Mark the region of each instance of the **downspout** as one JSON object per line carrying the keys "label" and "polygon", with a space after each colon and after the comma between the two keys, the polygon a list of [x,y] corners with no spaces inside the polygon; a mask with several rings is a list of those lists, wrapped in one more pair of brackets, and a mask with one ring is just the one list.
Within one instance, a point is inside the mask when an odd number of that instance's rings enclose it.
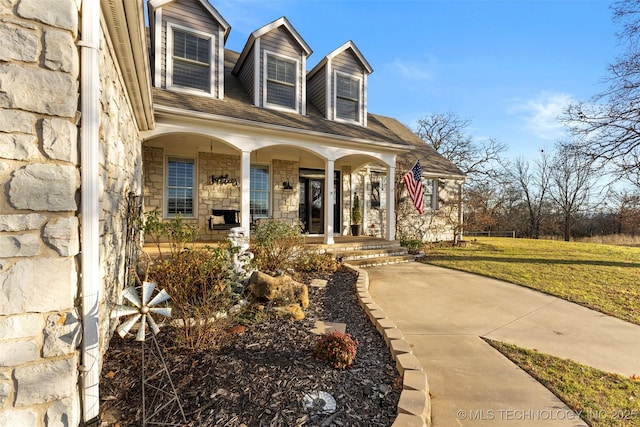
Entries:
{"label": "downspout", "polygon": [[81,353],[82,365],[81,385],[82,417],[87,422],[99,416],[99,365],[100,355],[98,331],[98,312],[100,288],[99,249],[99,188],[98,184],[99,172],[98,154],[99,138],[99,106],[98,102],[99,78],[100,10],[100,2],[95,0],[82,0],[82,39],[78,43],[81,49],[81,80],[80,84],[81,110],[81,128],[80,132],[81,156],[81,282],[83,336]]}

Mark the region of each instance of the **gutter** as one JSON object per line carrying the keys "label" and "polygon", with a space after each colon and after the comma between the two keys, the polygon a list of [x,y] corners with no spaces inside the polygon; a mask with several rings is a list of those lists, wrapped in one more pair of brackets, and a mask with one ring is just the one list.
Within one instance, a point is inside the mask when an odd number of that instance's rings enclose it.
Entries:
{"label": "gutter", "polygon": [[81,74],[80,89],[81,107],[81,128],[80,132],[81,156],[81,276],[82,317],[81,380],[81,399],[83,420],[87,422],[99,416],[99,397],[100,355],[98,329],[98,312],[100,296],[99,231],[99,188],[98,184],[99,172],[98,152],[99,144],[99,105],[98,101],[99,79],[100,13],[100,3],[95,0],[82,0],[82,20],[81,29],[82,39],[78,43],[81,50]]}
{"label": "gutter", "polygon": [[[392,152],[403,153],[410,151],[413,147],[411,146],[377,141],[360,138],[356,138],[316,131],[304,130],[285,126],[253,121],[248,119],[242,119],[225,116],[182,109],[158,104],[153,105],[157,117],[164,115],[172,119],[179,117],[185,120],[202,122],[203,120],[210,125],[213,121],[229,125],[238,125],[275,131],[284,132],[296,135],[300,135],[325,139],[328,138],[333,140],[357,144],[365,144],[368,146],[374,146],[387,149]],[[149,134],[144,139],[148,139],[155,135]]]}

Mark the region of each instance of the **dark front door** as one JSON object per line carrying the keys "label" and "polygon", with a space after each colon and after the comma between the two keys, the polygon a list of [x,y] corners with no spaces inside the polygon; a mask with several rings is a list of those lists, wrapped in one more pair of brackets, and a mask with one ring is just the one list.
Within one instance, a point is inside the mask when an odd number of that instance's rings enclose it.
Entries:
{"label": "dark front door", "polygon": [[[304,226],[304,231],[313,234],[323,234],[325,222],[324,213],[325,181],[324,170],[300,169],[300,174],[299,178],[300,186],[300,192],[299,217]],[[334,185],[337,197],[334,200],[334,224],[339,224],[340,215],[336,205],[336,200],[340,200],[339,193],[339,175],[337,172],[334,181]]]}

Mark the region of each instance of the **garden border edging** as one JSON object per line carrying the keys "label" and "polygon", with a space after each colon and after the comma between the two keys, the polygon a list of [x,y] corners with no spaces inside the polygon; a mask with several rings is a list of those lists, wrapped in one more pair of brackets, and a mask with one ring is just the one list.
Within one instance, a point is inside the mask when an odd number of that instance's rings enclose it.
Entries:
{"label": "garden border edging", "polygon": [[355,285],[359,304],[384,339],[396,364],[397,369],[403,379],[403,385],[397,409],[398,416],[391,427],[431,427],[431,402],[427,377],[421,364],[413,354],[411,347],[406,341],[402,333],[393,322],[375,302],[369,293],[369,277],[367,271],[347,263],[343,265],[358,275]]}

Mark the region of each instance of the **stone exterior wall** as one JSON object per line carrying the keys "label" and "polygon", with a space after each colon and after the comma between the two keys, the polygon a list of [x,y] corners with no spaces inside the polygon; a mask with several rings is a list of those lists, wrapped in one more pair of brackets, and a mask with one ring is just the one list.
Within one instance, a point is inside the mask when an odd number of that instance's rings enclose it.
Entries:
{"label": "stone exterior wall", "polygon": [[100,65],[99,78],[100,84],[99,97],[100,111],[99,140],[100,194],[99,198],[100,212],[100,263],[102,280],[101,299],[99,303],[99,347],[104,353],[108,346],[108,341],[116,325],[109,318],[111,310],[118,301],[120,293],[126,281],[127,273],[125,265],[127,222],[128,202],[138,203],[141,199],[142,191],[142,159],[141,138],[124,82],[111,44],[101,32]]}
{"label": "stone exterior wall", "polygon": [[[197,241],[213,241],[223,239],[229,234],[229,230],[210,230],[208,222],[212,209],[223,209],[240,210],[241,199],[240,186],[231,184],[210,184],[210,176],[226,175],[230,178],[240,179],[240,156],[203,152],[199,152],[196,167],[197,174],[196,213],[195,218],[183,218],[184,222],[198,228]],[[163,148],[147,147],[144,150],[144,203],[146,212],[157,210],[163,213],[164,181],[164,168],[165,156]]]}
{"label": "stone exterior wall", "polygon": [[[79,95],[79,52],[76,46],[79,24],[79,2],[74,0],[0,0],[0,182],[4,191],[0,198],[0,425],[49,426],[73,426],[80,422],[78,375],[80,337],[79,276],[80,179],[78,134],[80,117],[77,112]],[[109,44],[104,39],[101,48],[101,99],[102,111],[100,131],[101,155],[101,229],[100,256],[104,287],[99,312],[101,348],[105,352],[110,329],[108,318],[109,309],[124,278],[123,259],[126,198],[129,192],[139,193],[140,166],[139,136]]]}
{"label": "stone exterior wall", "polygon": [[[280,220],[294,222],[299,220],[299,196],[300,192],[299,185],[299,163],[293,161],[273,160],[272,165],[272,185],[273,197],[272,218]],[[291,190],[283,188],[283,182],[289,182],[293,188]]]}
{"label": "stone exterior wall", "polygon": [[400,203],[396,206],[397,218],[397,225],[396,240],[402,239],[419,240],[427,242],[450,241],[454,239],[455,229],[458,218],[458,186],[454,180],[447,180],[440,178],[438,186],[438,208],[434,210],[426,206],[423,216],[418,214],[413,205],[404,186],[400,187],[397,191],[400,197]]}
{"label": "stone exterior wall", "polygon": [[0,182],[4,191],[0,198],[0,425],[25,425],[33,426],[56,425],[76,425],[79,419],[78,371],[80,328],[76,303],[78,277],[79,227],[77,196],[80,183],[76,118],[78,91],[79,57],[75,44],[78,30],[78,9],[75,1],[0,0]]}

